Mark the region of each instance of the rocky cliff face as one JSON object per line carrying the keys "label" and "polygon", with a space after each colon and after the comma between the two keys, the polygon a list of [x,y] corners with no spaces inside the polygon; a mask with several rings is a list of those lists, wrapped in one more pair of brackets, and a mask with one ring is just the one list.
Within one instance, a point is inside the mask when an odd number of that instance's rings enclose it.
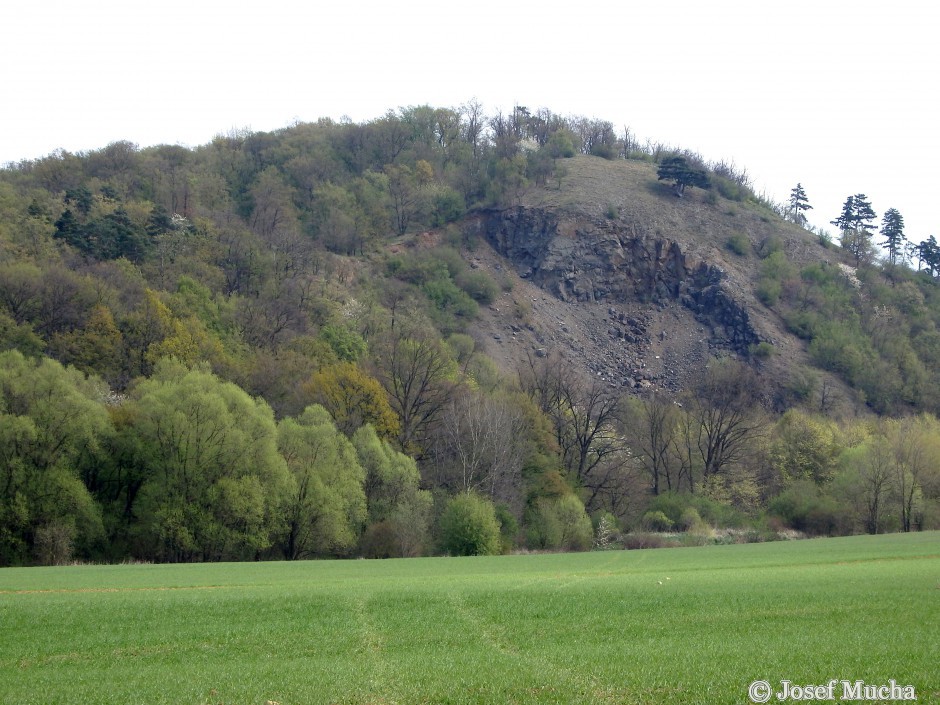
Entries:
{"label": "rocky cliff face", "polygon": [[728,290],[724,273],[719,267],[687,253],[676,241],[643,233],[638,226],[610,221],[567,220],[552,211],[532,207],[490,212],[482,221],[484,235],[493,248],[511,262],[519,274],[563,301],[577,302],[665,304],[676,301],[692,313],[697,321],[711,328],[712,343],[746,356],[750,347],[761,340],[751,322],[746,305]]}

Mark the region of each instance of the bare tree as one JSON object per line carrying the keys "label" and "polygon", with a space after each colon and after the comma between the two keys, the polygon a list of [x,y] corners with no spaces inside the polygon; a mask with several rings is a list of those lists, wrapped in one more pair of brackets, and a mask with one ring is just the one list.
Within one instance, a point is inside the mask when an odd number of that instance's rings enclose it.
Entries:
{"label": "bare tree", "polygon": [[453,396],[444,409],[435,435],[434,452],[434,463],[441,475],[441,483],[455,490],[466,492],[476,491],[488,495],[496,502],[505,504],[517,510],[521,510],[521,468],[527,454],[531,433],[530,424],[519,407],[506,397],[490,397],[470,390]]}
{"label": "bare tree", "polygon": [[633,455],[649,477],[653,495],[659,495],[661,491],[678,491],[686,467],[681,454],[676,451],[681,447],[680,436],[681,430],[680,409],[671,401],[655,395],[645,399],[635,400],[629,407],[625,420],[625,425]]}
{"label": "bare tree", "polygon": [[759,407],[759,384],[753,369],[739,362],[727,360],[713,363],[709,367],[699,383],[688,397],[688,405],[697,425],[694,442],[702,464],[703,480],[707,481],[712,476],[722,473],[728,466],[741,460],[747,452],[750,442],[761,434],[766,425],[766,420]]}
{"label": "bare tree", "polygon": [[442,345],[436,338],[410,326],[398,324],[378,340],[374,346],[377,378],[381,381],[401,422],[398,441],[402,449],[408,452],[421,452],[430,427],[438,418],[446,404],[453,388],[454,364]]}
{"label": "bare tree", "polygon": [[538,406],[552,421],[554,433],[566,470],[583,487],[591,493],[588,505],[601,494],[613,491],[613,485],[627,459],[627,444],[618,424],[621,409],[619,397],[611,393],[606,384],[596,378],[588,382],[566,372],[568,367],[560,356],[552,356],[538,361],[529,359],[527,367],[522,370],[522,386]]}

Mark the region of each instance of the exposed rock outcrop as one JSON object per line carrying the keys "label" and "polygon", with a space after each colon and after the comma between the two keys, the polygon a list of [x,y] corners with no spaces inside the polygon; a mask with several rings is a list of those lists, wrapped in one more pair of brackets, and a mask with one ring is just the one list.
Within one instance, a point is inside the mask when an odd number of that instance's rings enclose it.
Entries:
{"label": "exposed rock outcrop", "polygon": [[745,355],[760,339],[750,321],[746,306],[728,290],[724,273],[720,268],[685,252],[677,241],[643,233],[639,227],[609,221],[565,220],[553,211],[522,207],[488,213],[481,223],[485,236],[494,249],[508,259],[520,274],[563,301],[618,303],[633,302],[656,304],[679,302],[693,313],[698,321],[710,327],[714,344]]}

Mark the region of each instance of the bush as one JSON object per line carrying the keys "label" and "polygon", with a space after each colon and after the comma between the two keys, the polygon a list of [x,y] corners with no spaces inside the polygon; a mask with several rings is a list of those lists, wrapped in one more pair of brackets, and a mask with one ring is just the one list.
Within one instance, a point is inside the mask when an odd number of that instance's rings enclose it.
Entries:
{"label": "bush", "polygon": [[789,527],[810,535],[825,536],[838,535],[851,532],[851,526],[847,524],[846,513],[832,497],[824,494],[816,484],[810,481],[798,481],[770,502],[769,515],[777,517]]}
{"label": "bush", "polygon": [[586,550],[591,547],[593,540],[593,528],[590,520],[585,511],[583,503],[574,495],[569,494],[556,499],[542,499],[538,501],[534,510],[530,514],[527,541],[529,547],[539,549]]}
{"label": "bush", "polygon": [[768,359],[774,354],[775,350],[774,346],[770,343],[765,341],[749,347],[749,353],[754,357],[760,359]]}
{"label": "bush", "polygon": [[507,506],[501,504],[495,507],[496,518],[500,526],[501,544],[502,553],[509,553],[515,547],[517,536],[519,533],[519,525],[517,520]]}
{"label": "bush", "polygon": [[434,195],[432,213],[432,224],[436,227],[456,221],[463,217],[466,211],[466,206],[463,197],[451,188],[444,188]]}
{"label": "bush", "polygon": [[491,501],[474,494],[462,494],[450,499],[439,520],[440,536],[443,550],[449,554],[462,556],[499,554],[501,550],[501,542],[500,525],[496,518],[495,509]]}
{"label": "bush", "polygon": [[642,519],[642,525],[647,531],[660,532],[670,531],[674,526],[675,522],[668,517],[661,511],[652,510],[645,513]]}
{"label": "bush", "polygon": [[746,236],[741,233],[734,233],[726,240],[726,248],[732,252],[740,256],[744,256],[750,251],[750,244]]}
{"label": "bush", "polygon": [[752,192],[748,187],[730,179],[714,174],[710,177],[713,184],[722,197],[732,201],[743,202],[752,196]]}
{"label": "bush", "polygon": [[761,259],[765,259],[774,254],[779,252],[783,252],[784,248],[784,244],[781,238],[775,234],[764,239],[758,246],[756,252]]}
{"label": "bush", "polygon": [[498,286],[490,276],[484,272],[478,271],[474,271],[465,274],[459,275],[457,279],[457,285],[475,301],[485,305],[489,305],[495,300],[498,293]]}
{"label": "bush", "polygon": [[319,339],[328,344],[339,360],[349,362],[358,362],[366,352],[366,343],[360,334],[341,325],[334,325],[330,324],[322,327],[319,333]]}
{"label": "bush", "polygon": [[632,533],[624,536],[623,541],[624,548],[630,550],[641,549],[674,547],[678,544],[665,537],[654,534],[646,533]]}
{"label": "bush", "polygon": [[695,509],[705,524],[717,527],[740,527],[746,523],[746,517],[737,510],[732,507],[700,494],[682,494],[674,492],[666,492],[655,497],[648,508],[651,511],[659,511],[663,513],[676,525],[681,525],[684,512],[687,508],[691,507]]}

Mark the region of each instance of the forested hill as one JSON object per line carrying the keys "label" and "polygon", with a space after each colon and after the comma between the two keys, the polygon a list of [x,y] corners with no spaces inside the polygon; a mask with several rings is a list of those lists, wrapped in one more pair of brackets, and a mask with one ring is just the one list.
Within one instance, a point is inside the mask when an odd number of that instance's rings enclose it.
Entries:
{"label": "forested hill", "polygon": [[323,120],[268,133],[231,133],[195,149],[115,143],[84,154],[60,152],[0,170],[0,565],[131,559],[165,561],[473,553],[636,544],[773,538],[786,528],[814,535],[940,526],[939,310],[937,242],[907,243],[898,211],[885,212],[879,231],[865,194],[854,194],[834,219],[837,235],[803,229],[811,198],[798,185],[786,205],[758,198],[738,167],[636,140],[607,122],[520,108],[490,116],[470,103],[458,109],[409,107],[364,124]]}

